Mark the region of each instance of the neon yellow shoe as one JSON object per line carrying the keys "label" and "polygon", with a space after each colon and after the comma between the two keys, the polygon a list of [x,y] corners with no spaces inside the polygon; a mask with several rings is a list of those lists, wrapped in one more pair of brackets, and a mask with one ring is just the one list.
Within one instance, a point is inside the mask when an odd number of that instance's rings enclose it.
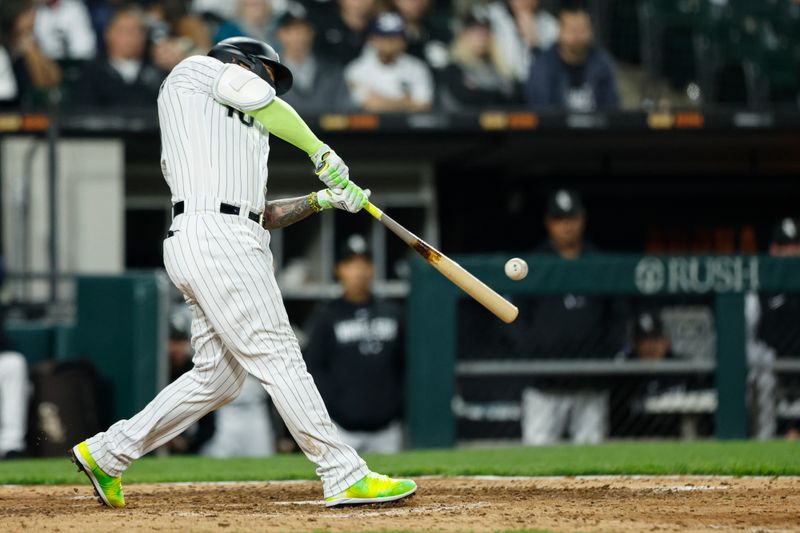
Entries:
{"label": "neon yellow shoe", "polygon": [[417,485],[413,480],[405,479],[393,479],[381,474],[371,472],[363,478],[344,491],[337,495],[325,499],[327,507],[346,505],[364,504],[394,501],[410,496],[416,491]]}
{"label": "neon yellow shoe", "polygon": [[113,477],[108,475],[96,464],[89,451],[85,441],[72,448],[69,452],[70,459],[77,467],[79,472],[85,473],[92,483],[96,495],[101,503],[113,508],[123,508],[125,504],[124,496],[122,488],[122,476]]}

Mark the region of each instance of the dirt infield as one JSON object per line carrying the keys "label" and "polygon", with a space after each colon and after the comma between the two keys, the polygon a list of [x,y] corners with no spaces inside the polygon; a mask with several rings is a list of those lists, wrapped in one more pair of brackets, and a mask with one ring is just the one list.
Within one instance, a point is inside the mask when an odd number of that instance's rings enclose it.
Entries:
{"label": "dirt infield", "polygon": [[131,485],[126,487],[127,509],[119,511],[99,507],[88,486],[0,486],[0,531],[181,531],[361,531],[400,530],[423,531],[491,531],[522,528],[581,532],[708,531],[776,532],[800,531],[800,478],[656,477],[592,477],[588,478],[421,478],[418,493],[406,502],[354,508],[327,509],[321,504],[319,482],[293,482],[210,484]]}

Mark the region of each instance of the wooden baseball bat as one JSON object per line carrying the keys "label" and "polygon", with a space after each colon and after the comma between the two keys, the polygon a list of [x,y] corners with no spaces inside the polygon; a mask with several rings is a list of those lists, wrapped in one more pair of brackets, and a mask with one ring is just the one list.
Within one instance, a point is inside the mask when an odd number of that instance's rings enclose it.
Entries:
{"label": "wooden baseball bat", "polygon": [[371,203],[368,202],[364,209],[412,248],[443,275],[469,295],[506,323],[511,323],[518,317],[518,308],[482,282],[454,261],[415,235]]}

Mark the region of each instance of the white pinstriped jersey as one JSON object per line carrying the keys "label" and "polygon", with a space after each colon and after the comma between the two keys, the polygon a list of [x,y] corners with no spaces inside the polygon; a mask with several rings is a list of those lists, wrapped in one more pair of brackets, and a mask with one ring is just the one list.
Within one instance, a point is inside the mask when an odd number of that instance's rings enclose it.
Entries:
{"label": "white pinstriped jersey", "polygon": [[252,117],[216,101],[212,94],[212,87],[224,64],[217,59],[205,56],[193,56],[184,60],[173,69],[162,85],[158,99],[158,108],[162,147],[161,164],[163,175],[171,190],[173,203],[190,198],[217,200],[239,206],[258,213],[263,212],[268,176],[267,163],[269,152],[268,131]]}

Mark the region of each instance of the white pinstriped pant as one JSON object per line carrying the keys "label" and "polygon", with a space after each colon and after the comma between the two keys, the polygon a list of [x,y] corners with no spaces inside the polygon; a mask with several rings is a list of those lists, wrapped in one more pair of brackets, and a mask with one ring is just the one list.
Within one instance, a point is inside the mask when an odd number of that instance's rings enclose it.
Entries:
{"label": "white pinstriped pant", "polygon": [[140,412],[129,420],[122,420],[87,441],[90,452],[100,467],[109,475],[119,475],[134,460],[172,439],[205,414],[234,399],[242,388],[247,373],[252,374],[263,384],[291,433],[306,456],[318,466],[317,473],[322,480],[325,498],[337,494],[368,474],[369,469],[356,451],[341,440],[301,355],[297,341],[289,322],[274,275],[268,232],[246,217],[246,210],[239,217],[211,211],[199,212],[187,203],[187,213],[174,218],[171,230],[176,233],[164,242],[165,265],[170,278],[183,293],[193,313],[192,336],[194,368],[166,387]]}

